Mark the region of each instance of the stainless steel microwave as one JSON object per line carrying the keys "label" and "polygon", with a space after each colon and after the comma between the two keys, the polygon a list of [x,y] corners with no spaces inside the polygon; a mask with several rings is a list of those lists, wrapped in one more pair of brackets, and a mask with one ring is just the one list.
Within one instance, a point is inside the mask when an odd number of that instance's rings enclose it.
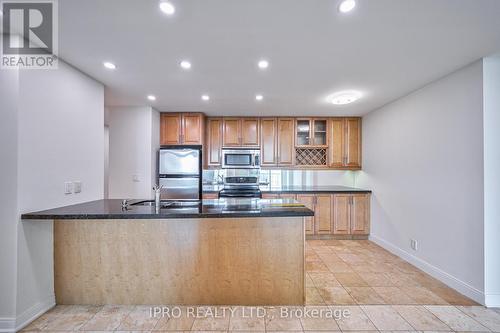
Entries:
{"label": "stainless steel microwave", "polygon": [[222,168],[249,169],[255,169],[260,168],[260,150],[256,149],[222,149]]}

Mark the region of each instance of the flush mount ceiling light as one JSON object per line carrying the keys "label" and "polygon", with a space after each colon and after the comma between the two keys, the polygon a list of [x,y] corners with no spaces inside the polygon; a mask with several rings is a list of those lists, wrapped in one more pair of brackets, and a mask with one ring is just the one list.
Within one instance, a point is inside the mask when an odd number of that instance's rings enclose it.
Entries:
{"label": "flush mount ceiling light", "polygon": [[269,62],[266,60],[260,60],[258,63],[258,67],[261,69],[267,69],[269,66]]}
{"label": "flush mount ceiling light", "polygon": [[345,91],[341,91],[333,94],[327,97],[327,102],[336,105],[344,105],[352,103],[359,99],[363,95],[358,91],[352,90],[349,90]]}
{"label": "flush mount ceiling light", "polygon": [[263,95],[257,94],[255,97],[256,100],[258,101],[262,101],[263,99]]}
{"label": "flush mount ceiling light", "polygon": [[202,95],[201,98],[203,101],[209,101],[210,100],[210,96],[208,95]]}
{"label": "flush mount ceiling light", "polygon": [[341,2],[338,8],[338,10],[342,13],[347,13],[351,11],[355,8],[356,4],[355,0],[345,0]]}
{"label": "flush mount ceiling light", "polygon": [[115,70],[116,69],[116,65],[114,63],[108,62],[104,62],[103,65],[106,68],[111,70]]}
{"label": "flush mount ceiling light", "polygon": [[157,98],[153,95],[149,95],[148,94],[147,99],[151,101],[155,101],[156,99]]}
{"label": "flush mount ceiling light", "polygon": [[164,13],[168,15],[171,15],[175,13],[175,8],[170,2],[166,1],[161,1],[159,5],[160,10]]}
{"label": "flush mount ceiling light", "polygon": [[189,61],[185,60],[184,60],[180,62],[180,65],[182,68],[187,70],[191,68],[191,63]]}

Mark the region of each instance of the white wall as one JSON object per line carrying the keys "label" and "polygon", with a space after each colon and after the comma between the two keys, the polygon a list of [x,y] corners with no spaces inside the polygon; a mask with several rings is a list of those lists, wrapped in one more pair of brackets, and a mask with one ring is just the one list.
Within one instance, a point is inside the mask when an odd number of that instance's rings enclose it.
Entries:
{"label": "white wall", "polygon": [[[58,70],[29,70],[21,71],[20,78],[19,120],[18,199],[20,213],[51,208],[103,198],[104,169],[104,92],[103,85],[60,61]],[[29,317],[38,307],[42,307],[53,300],[53,257],[52,222],[23,221],[18,226],[18,268],[17,311],[18,321]],[[82,181],[82,193],[68,195],[64,194],[64,181]]]}
{"label": "white wall", "polygon": [[[40,70],[0,71],[1,82],[0,99],[2,103],[2,118],[0,136],[2,140],[1,208],[0,258],[2,270],[0,281],[1,294],[0,303],[0,330],[12,331],[19,328],[54,305],[53,276],[53,254],[52,221],[20,221],[20,213],[52,208],[102,198],[104,178],[103,122],[104,86],[61,61],[57,70]],[[82,194],[64,195],[64,181],[82,181]]]}
{"label": "white wall", "polygon": [[16,234],[18,213],[17,202],[17,130],[18,104],[18,70],[0,70],[0,154],[1,158],[0,169],[0,263],[1,270],[0,277],[0,330],[11,328],[15,317],[15,303],[17,252],[17,239]]}
{"label": "white wall", "polygon": [[[373,189],[372,210],[372,240],[395,252],[479,302],[483,302],[484,282],[483,245],[483,127],[482,62],[479,61],[366,115],[363,119],[363,169],[356,178],[356,186]],[[419,241],[419,251],[410,250],[410,238]]]}
{"label": "white wall", "polygon": [[484,205],[485,213],[484,220],[485,226],[484,230],[485,244],[485,302],[487,306],[491,306],[500,307],[500,190],[500,81],[500,57],[484,58],[483,78],[484,82],[484,188],[485,200]]}
{"label": "white wall", "polygon": [[[118,107],[109,109],[109,198],[144,199],[152,198],[152,187],[156,181],[156,151],[159,146],[159,113],[150,107]],[[137,176],[138,181],[134,181],[134,175]]]}

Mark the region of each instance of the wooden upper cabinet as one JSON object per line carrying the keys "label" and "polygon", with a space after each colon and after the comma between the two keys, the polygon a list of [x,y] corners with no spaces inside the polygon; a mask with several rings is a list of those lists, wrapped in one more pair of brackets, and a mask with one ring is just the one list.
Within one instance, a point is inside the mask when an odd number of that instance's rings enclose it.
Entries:
{"label": "wooden upper cabinet", "polygon": [[[298,194],[297,196],[297,200],[308,208],[314,211],[315,209],[314,204],[315,200],[315,196],[314,195],[302,194]],[[313,216],[309,216],[311,217],[304,217],[305,227],[305,231],[307,235],[311,235],[315,233],[314,222],[315,217]]]}
{"label": "wooden upper cabinet", "polygon": [[330,135],[329,146],[329,157],[330,167],[337,168],[343,168],[345,159],[345,154],[344,143],[345,145],[344,134],[345,122],[343,118],[331,118],[329,124]]}
{"label": "wooden upper cabinet", "polygon": [[160,140],[160,145],[199,145],[203,144],[204,119],[202,113],[161,113]]}
{"label": "wooden upper cabinet", "polygon": [[346,144],[345,146],[346,150],[346,166],[353,168],[361,168],[361,118],[346,118],[345,132]]}
{"label": "wooden upper cabinet", "polygon": [[240,118],[223,118],[223,147],[233,147],[241,145],[241,123]]}
{"label": "wooden upper cabinet", "polygon": [[222,118],[207,118],[207,136],[205,148],[205,157],[207,166],[221,166],[222,133]]}
{"label": "wooden upper cabinet", "polygon": [[351,219],[350,224],[351,230],[351,234],[357,234],[368,235],[370,231],[370,194],[355,194],[351,196]]}
{"label": "wooden upper cabinet", "polygon": [[328,144],[328,118],[296,118],[296,146],[303,147],[307,146],[311,146],[326,147]]}
{"label": "wooden upper cabinet", "polygon": [[351,199],[351,195],[347,194],[333,194],[333,234],[344,235],[350,234],[351,205],[350,204]]}
{"label": "wooden upper cabinet", "polygon": [[182,143],[188,145],[197,145],[203,143],[203,126],[204,128],[203,120],[203,116],[200,114],[182,114],[182,122],[183,120],[182,127],[183,132],[182,135]]}
{"label": "wooden upper cabinet", "polygon": [[259,118],[241,118],[241,145],[245,147],[258,147],[260,142],[259,130]]}
{"label": "wooden upper cabinet", "polygon": [[361,168],[361,118],[351,117],[353,118],[331,118],[329,121],[329,165],[332,168],[359,169]]}
{"label": "wooden upper cabinet", "polygon": [[294,143],[294,118],[278,118],[277,123],[277,164],[280,166],[292,166],[294,163],[294,154],[295,150]]}
{"label": "wooden upper cabinet", "polygon": [[316,195],[315,200],[316,201],[315,208],[315,225],[317,234],[330,234],[332,231],[332,199],[330,194],[326,194],[324,195]]}
{"label": "wooden upper cabinet", "polygon": [[259,147],[259,118],[223,118],[223,147]]}
{"label": "wooden upper cabinet", "polygon": [[160,139],[161,145],[172,145],[181,144],[182,118],[181,114],[176,114],[162,113],[161,116],[160,135]]}
{"label": "wooden upper cabinet", "polygon": [[262,118],[260,121],[260,130],[261,140],[260,138],[261,146],[261,166],[277,166],[277,122],[276,118]]}

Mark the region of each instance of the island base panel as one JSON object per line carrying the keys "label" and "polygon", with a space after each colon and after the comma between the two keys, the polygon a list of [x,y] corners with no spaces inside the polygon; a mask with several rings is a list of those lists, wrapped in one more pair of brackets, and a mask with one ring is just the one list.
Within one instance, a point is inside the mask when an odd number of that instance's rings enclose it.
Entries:
{"label": "island base panel", "polygon": [[272,218],[132,220],[55,220],[54,227],[55,291],[57,304],[158,304],[213,305],[303,305],[305,300],[304,271],[304,249],[305,243],[303,217],[274,217]]}

